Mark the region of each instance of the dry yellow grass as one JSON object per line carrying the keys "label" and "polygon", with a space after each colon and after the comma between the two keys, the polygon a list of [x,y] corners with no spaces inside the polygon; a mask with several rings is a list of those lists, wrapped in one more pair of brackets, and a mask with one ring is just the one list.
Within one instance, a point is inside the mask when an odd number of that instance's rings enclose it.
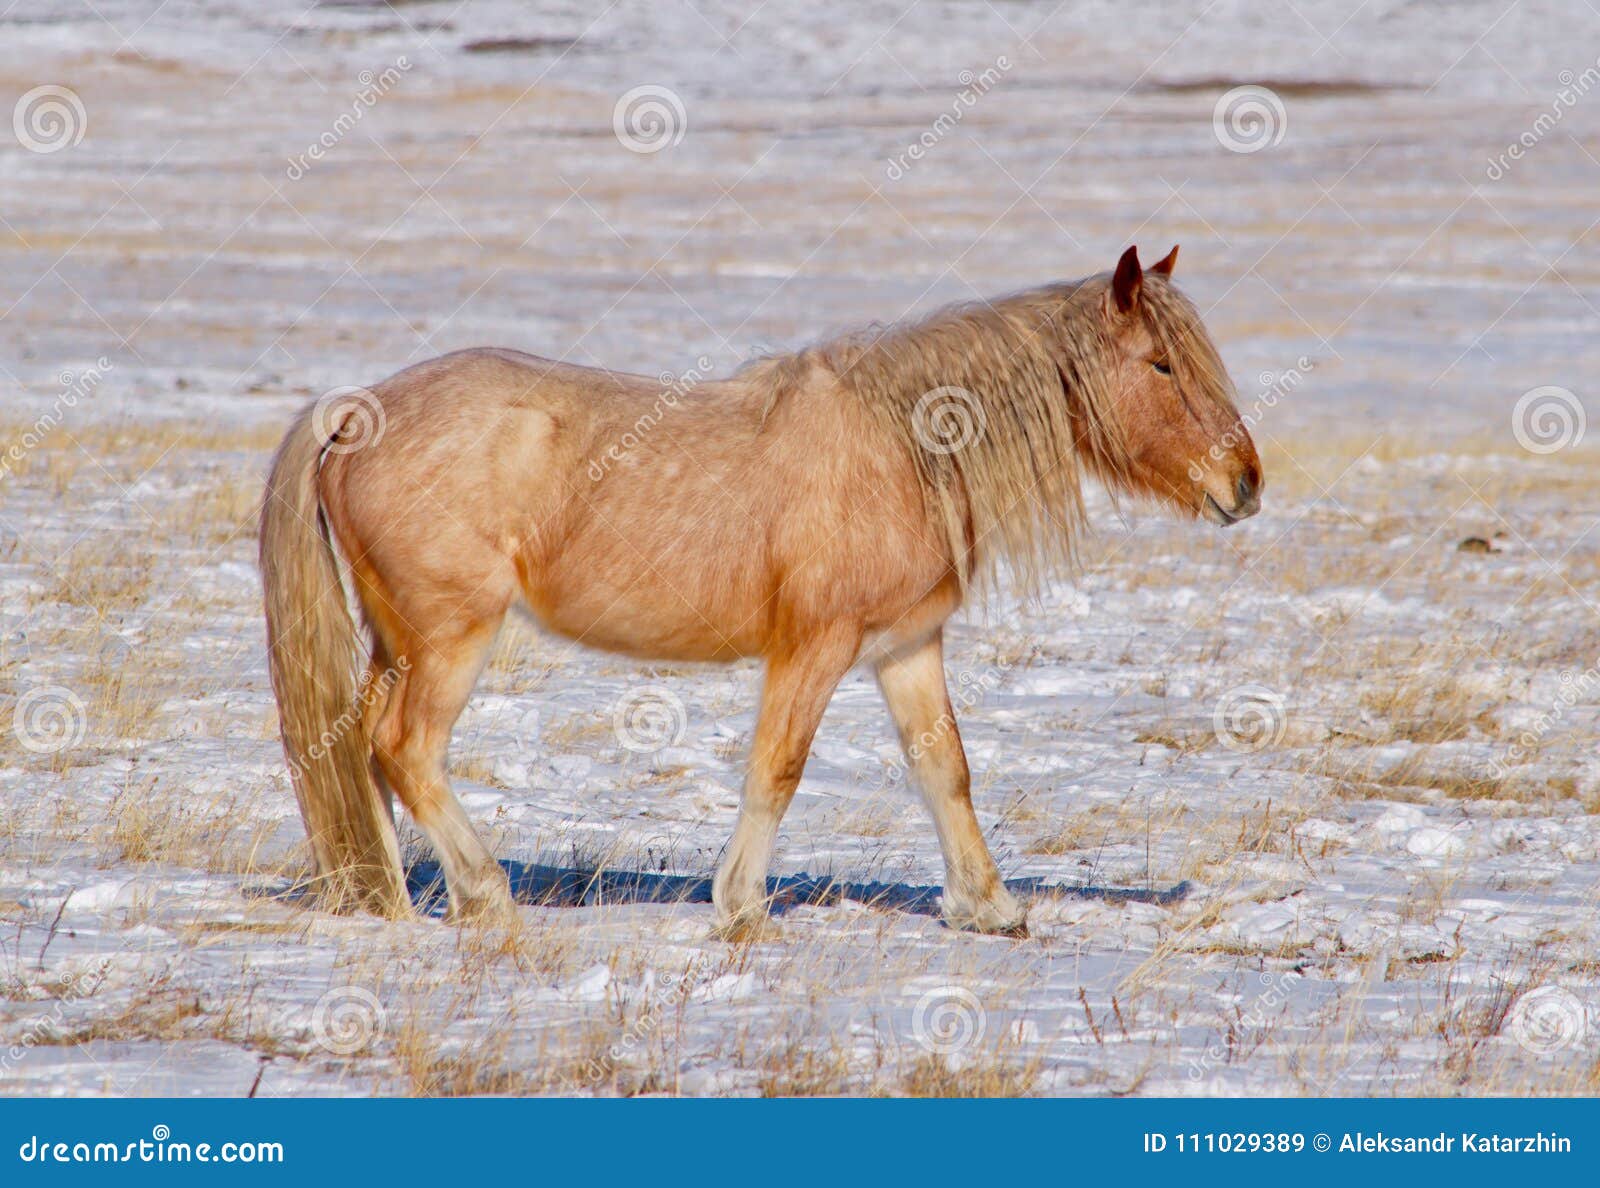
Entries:
{"label": "dry yellow grass", "polygon": [[268,800],[263,793],[195,799],[191,794],[164,787],[158,777],[126,782],[110,803],[110,819],[102,863],[109,866],[127,863],[171,863],[220,873],[239,874],[282,874],[286,864],[285,854],[268,846],[280,823],[274,818],[257,817],[250,808]]}
{"label": "dry yellow grass", "polygon": [[149,551],[141,551],[140,542],[107,535],[94,537],[73,547],[64,555],[45,562],[53,579],[40,601],[87,608],[102,618],[133,610],[144,604],[150,594],[154,580],[153,561]]}
{"label": "dry yellow grass", "polygon": [[1040,1061],[1037,1056],[1030,1060],[1004,1054],[988,1053],[984,1058],[973,1062],[955,1063],[933,1054],[926,1055],[915,1061],[900,1080],[897,1089],[903,1096],[928,1098],[1005,1098],[1025,1096],[1033,1092],[1040,1075]]}
{"label": "dry yellow grass", "polygon": [[185,534],[196,546],[211,550],[245,538],[253,541],[256,533],[263,483],[261,477],[252,471],[221,475],[209,480],[195,497],[175,512],[175,534]]}

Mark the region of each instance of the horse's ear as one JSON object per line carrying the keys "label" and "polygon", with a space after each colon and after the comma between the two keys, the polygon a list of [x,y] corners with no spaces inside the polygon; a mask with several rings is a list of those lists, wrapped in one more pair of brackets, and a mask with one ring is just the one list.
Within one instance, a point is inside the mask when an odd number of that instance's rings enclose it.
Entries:
{"label": "horse's ear", "polygon": [[1148,270],[1152,273],[1166,277],[1170,277],[1176,262],[1179,251],[1178,245],[1174,245],[1168,254]]}
{"label": "horse's ear", "polygon": [[1112,279],[1113,304],[1117,312],[1125,314],[1132,310],[1137,301],[1142,285],[1143,274],[1138,258],[1136,246],[1130,246],[1120,258]]}

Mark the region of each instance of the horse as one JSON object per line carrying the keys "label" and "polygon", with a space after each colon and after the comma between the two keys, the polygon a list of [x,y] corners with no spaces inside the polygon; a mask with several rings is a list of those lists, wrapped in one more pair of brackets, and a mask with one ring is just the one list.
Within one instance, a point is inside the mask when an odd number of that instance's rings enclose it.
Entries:
{"label": "horse", "polygon": [[817,726],[837,684],[858,662],[871,665],[937,834],[945,866],[941,914],[954,928],[1025,936],[1026,909],[1007,889],[981,833],[943,667],[943,624],[1003,579],[1026,591],[1071,562],[1086,522],[1083,482],[1227,527],[1259,511],[1264,475],[1226,371],[1194,305],[1170,281],[1178,248],[1146,271],[1130,246],[1112,271],[844,334],[791,354],[762,357],[722,379],[680,385],[493,348],[464,350],[410,366],[351,399],[317,401],[293,421],[270,467],[259,536],[270,671],[285,752],[316,865],[319,900],[334,910],[410,914],[395,826],[395,796],[438,852],[453,921],[510,920],[509,882],[452,792],[444,769],[448,742],[507,611],[517,604],[554,635],[642,660],[764,662],[759,708],[736,824],[712,883],[716,933],[734,940],[761,935],[767,916],[766,876],[782,818],[799,784]]}

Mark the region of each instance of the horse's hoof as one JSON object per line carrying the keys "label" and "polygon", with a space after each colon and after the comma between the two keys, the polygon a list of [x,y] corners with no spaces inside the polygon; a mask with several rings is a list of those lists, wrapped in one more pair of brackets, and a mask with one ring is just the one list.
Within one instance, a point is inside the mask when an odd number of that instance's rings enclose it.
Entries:
{"label": "horse's hoof", "polygon": [[1020,940],[1028,939],[1030,934],[1026,919],[1007,922],[998,922],[981,919],[944,917],[947,927],[961,931]]}
{"label": "horse's hoof", "polygon": [[768,916],[764,914],[759,916],[742,915],[714,924],[711,934],[713,939],[732,944],[746,944],[778,940],[781,935],[780,927]]}
{"label": "horse's hoof", "polygon": [[958,930],[1025,940],[1029,936],[1026,908],[1008,894],[1001,901],[985,903],[969,909],[945,910],[944,919],[947,926]]}
{"label": "horse's hoof", "polygon": [[458,902],[452,901],[446,915],[447,922],[453,925],[489,928],[516,928],[519,919],[516,907],[509,894],[499,895],[487,895],[470,899],[464,898]]}

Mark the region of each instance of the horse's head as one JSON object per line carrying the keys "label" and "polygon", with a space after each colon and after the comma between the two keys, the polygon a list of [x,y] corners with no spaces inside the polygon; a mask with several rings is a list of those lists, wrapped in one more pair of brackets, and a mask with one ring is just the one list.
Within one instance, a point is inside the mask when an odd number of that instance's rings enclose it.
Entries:
{"label": "horse's head", "polygon": [[1129,247],[1104,285],[1099,304],[1109,350],[1107,399],[1120,442],[1100,467],[1115,488],[1156,498],[1226,527],[1259,511],[1263,477],[1256,448],[1234,404],[1232,384],[1194,306],[1169,282],[1178,248],[1147,270],[1142,269],[1135,248]]}

